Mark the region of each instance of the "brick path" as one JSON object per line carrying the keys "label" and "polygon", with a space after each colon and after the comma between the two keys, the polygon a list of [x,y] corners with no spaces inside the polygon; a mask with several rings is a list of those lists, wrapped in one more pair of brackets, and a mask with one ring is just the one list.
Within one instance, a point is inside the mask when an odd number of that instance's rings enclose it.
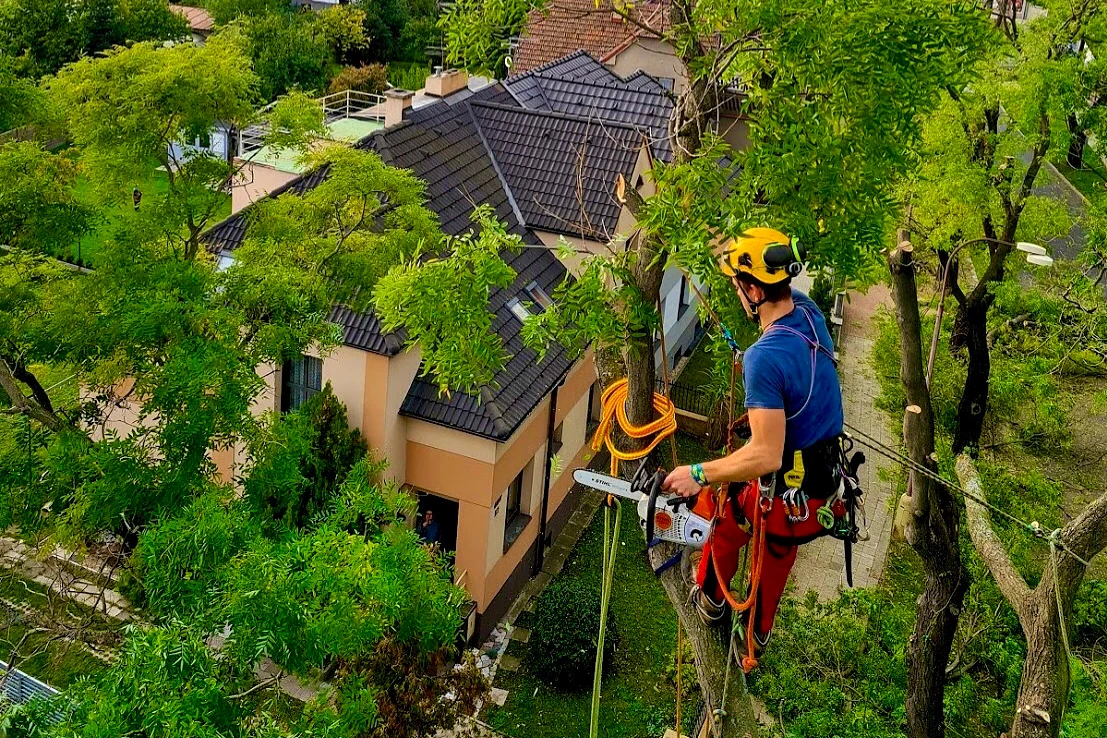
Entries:
{"label": "brick path", "polygon": [[[845,311],[839,349],[841,359],[840,371],[846,422],[888,445],[897,446],[884,412],[873,406],[880,390],[870,363],[875,334],[872,318],[881,305],[891,306],[890,292],[882,285],[876,285],[864,294],[852,294]],[[893,465],[885,457],[859,445],[867,459],[860,472],[860,483],[864,491],[870,538],[855,545],[853,555],[853,575],[855,587],[873,586],[879,582],[892,530],[894,488],[890,482],[881,479],[880,470]],[[836,598],[841,589],[846,589],[843,544],[835,539],[824,537],[800,548],[793,574],[797,597],[803,598],[808,590],[815,590],[823,600]]]}

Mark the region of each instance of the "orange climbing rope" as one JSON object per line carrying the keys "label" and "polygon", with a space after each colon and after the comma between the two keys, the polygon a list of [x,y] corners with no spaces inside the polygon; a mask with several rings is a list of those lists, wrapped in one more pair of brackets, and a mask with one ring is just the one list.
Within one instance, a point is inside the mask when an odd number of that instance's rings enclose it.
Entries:
{"label": "orange climbing rope", "polygon": [[[618,476],[619,462],[637,460],[648,456],[664,439],[673,435],[677,431],[676,408],[669,398],[659,393],[653,393],[653,405],[660,417],[646,425],[636,426],[631,424],[625,410],[625,403],[628,396],[628,380],[624,378],[613,383],[601,395],[602,416],[591,445],[593,451],[598,451],[605,445],[611,456],[611,476]],[[653,440],[643,449],[634,451],[623,451],[616,447],[612,434],[616,423],[627,436],[634,439],[641,439],[654,436]]]}

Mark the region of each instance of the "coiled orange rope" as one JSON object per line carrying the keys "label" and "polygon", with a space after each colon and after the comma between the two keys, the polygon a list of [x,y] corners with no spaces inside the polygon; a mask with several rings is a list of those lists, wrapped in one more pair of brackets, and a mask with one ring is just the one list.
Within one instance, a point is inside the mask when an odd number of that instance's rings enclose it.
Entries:
{"label": "coiled orange rope", "polygon": [[[647,456],[666,438],[673,435],[677,431],[676,408],[669,398],[659,393],[653,393],[653,405],[660,417],[644,426],[636,426],[631,424],[626,414],[625,403],[628,396],[628,380],[624,378],[613,383],[601,395],[602,416],[591,445],[593,451],[598,451],[605,445],[611,456],[611,476],[618,476],[619,462],[638,460]],[[612,436],[616,422],[624,434],[633,439],[641,439],[654,436],[652,441],[643,449],[634,451],[624,451],[617,448]]]}

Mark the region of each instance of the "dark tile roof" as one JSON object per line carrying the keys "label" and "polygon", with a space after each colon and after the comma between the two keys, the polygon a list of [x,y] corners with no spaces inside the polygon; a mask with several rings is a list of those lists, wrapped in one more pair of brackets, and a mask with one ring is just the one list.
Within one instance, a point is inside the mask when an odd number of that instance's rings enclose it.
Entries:
{"label": "dark tile roof", "polygon": [[498,314],[493,325],[512,357],[495,379],[492,386],[481,391],[479,398],[461,393],[454,393],[448,397],[440,396],[436,385],[421,376],[415,379],[401,407],[401,414],[466,431],[472,434],[496,440],[508,439],[571,367],[573,362],[563,347],[554,344],[540,364],[536,352],[525,347],[520,334],[522,324],[505,305],[512,297],[519,296],[523,288],[534,281],[550,295],[565,276],[564,267],[545,249],[524,249],[509,261],[519,276],[510,288],[494,292],[490,297],[490,308]]}
{"label": "dark tile roof", "polygon": [[[631,125],[648,132],[654,157],[667,162],[672,156],[667,130],[673,102],[667,91],[656,79],[642,72],[637,72],[624,80],[609,72],[611,79],[584,79],[584,74],[574,78],[557,74],[557,68],[542,69],[507,79],[504,84],[526,107],[611,123]],[[580,52],[574,60],[608,71],[601,63]]]}
{"label": "dark tile roof", "polygon": [[[579,234],[586,224],[594,234],[613,233],[620,209],[611,197],[617,173],[630,174],[642,137],[653,137],[659,120],[667,120],[669,100],[659,82],[648,75],[636,74],[623,80],[587,54],[579,53],[498,84],[410,111],[405,122],[374,133],[355,145],[376,151],[387,164],[408,169],[426,183],[428,204],[437,214],[444,232],[455,236],[471,229],[470,215],[477,204],[489,204],[502,222],[531,245],[542,245],[530,227]],[[513,358],[478,398],[456,392],[441,398],[435,385],[422,377],[412,382],[401,413],[492,439],[506,440],[573,364],[562,347],[553,346],[542,361],[521,343],[521,324],[506,304],[534,280],[550,295],[567,274],[552,252],[544,248],[532,248],[504,256],[519,275],[510,287],[490,294],[490,307],[496,314],[494,326]],[[402,333],[384,333],[376,316],[336,306],[329,317],[343,328],[345,344],[378,354],[393,355],[404,349]],[[233,251],[243,241],[251,214],[249,206],[210,229],[204,237],[214,251]],[[270,197],[309,191],[326,177],[325,169],[306,174],[270,193]]]}
{"label": "dark tile roof", "polygon": [[483,139],[516,204],[522,219],[528,227],[571,235],[586,235],[598,240],[606,240],[614,235],[621,208],[613,194],[615,179],[619,173],[630,179],[644,136],[643,132],[629,126],[498,105],[474,104],[471,109]]}
{"label": "dark tile roof", "polygon": [[[602,60],[625,47],[636,38],[642,36],[653,37],[636,24],[616,15],[610,2],[597,2],[593,0],[559,0],[548,8],[531,11],[522,37],[513,57],[513,70],[529,71],[579,49],[587,51],[593,56]],[[645,2],[633,10],[646,25],[655,27],[666,22],[665,3]]]}

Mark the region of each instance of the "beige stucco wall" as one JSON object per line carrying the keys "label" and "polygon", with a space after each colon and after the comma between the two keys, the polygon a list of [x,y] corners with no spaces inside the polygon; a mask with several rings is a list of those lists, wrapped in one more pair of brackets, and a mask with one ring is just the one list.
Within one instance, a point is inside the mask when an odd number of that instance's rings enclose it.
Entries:
{"label": "beige stucco wall", "polygon": [[235,162],[241,164],[242,168],[232,187],[232,214],[259,200],[273,190],[297,178],[299,174],[284,172],[263,164],[238,160]]}
{"label": "beige stucco wall", "polygon": [[643,71],[655,77],[672,79],[674,91],[678,93],[683,90],[687,83],[683,66],[677,58],[671,46],[665,41],[654,39],[638,39],[623,50],[603,62],[619,75],[625,77],[639,70]]}

